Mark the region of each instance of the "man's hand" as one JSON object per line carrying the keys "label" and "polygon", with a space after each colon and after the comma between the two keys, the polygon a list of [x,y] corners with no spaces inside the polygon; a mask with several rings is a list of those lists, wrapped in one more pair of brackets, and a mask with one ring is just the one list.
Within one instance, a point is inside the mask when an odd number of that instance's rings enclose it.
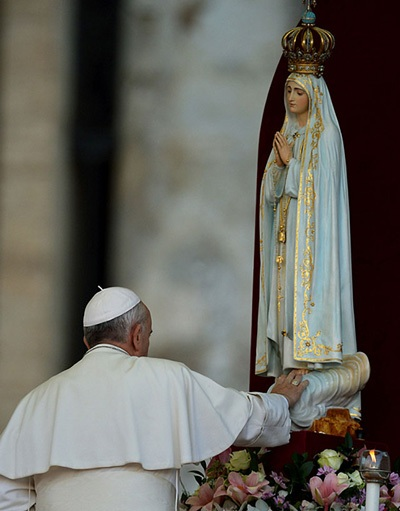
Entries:
{"label": "man's hand", "polygon": [[286,397],[289,403],[289,407],[291,407],[299,400],[301,395],[309,383],[307,380],[302,381],[303,376],[307,371],[296,369],[298,370],[293,370],[287,375],[283,374],[277,377],[274,385],[270,393],[275,393],[280,394]]}

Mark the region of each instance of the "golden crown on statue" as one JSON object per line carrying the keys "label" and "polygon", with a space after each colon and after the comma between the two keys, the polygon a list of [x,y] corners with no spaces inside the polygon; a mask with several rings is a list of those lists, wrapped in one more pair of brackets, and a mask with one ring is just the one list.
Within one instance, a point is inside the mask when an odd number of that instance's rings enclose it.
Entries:
{"label": "golden crown on statue", "polygon": [[329,58],[335,45],[335,37],[328,31],[315,26],[316,16],[311,9],[311,5],[316,6],[316,0],[303,0],[303,3],[307,3],[307,7],[302,17],[301,25],[291,29],[284,34],[282,38],[283,55],[288,59],[288,71],[309,74],[313,74],[319,77],[323,74],[325,61]]}

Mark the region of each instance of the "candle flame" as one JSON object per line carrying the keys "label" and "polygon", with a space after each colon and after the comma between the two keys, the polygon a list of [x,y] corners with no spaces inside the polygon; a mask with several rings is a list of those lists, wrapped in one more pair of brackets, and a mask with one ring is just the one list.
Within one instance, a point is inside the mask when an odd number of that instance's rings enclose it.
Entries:
{"label": "candle flame", "polygon": [[369,453],[373,462],[376,463],[376,461],[375,450],[370,450]]}

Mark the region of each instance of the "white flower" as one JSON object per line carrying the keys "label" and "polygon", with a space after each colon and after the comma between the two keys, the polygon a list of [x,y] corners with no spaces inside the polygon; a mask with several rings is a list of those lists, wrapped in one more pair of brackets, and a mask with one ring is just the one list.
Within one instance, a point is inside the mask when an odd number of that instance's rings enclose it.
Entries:
{"label": "white flower", "polygon": [[338,484],[348,484],[349,486],[351,485],[350,480],[348,474],[341,472],[340,471],[337,475],[337,478]]}
{"label": "white flower", "polygon": [[271,509],[269,505],[264,501],[260,499],[256,501],[255,506],[248,504],[247,509],[247,511],[271,511]]}
{"label": "white flower", "polygon": [[359,471],[357,470],[350,474],[349,476],[351,480],[356,486],[360,486],[364,485],[364,482]]}
{"label": "white flower", "polygon": [[226,465],[229,471],[234,471],[239,472],[243,470],[247,470],[250,466],[251,458],[250,453],[245,450],[241,450],[239,451],[235,451],[230,454],[230,460]]}
{"label": "white flower", "polygon": [[338,483],[341,484],[348,484],[349,487],[362,487],[364,483],[359,472],[360,471],[355,471],[352,473],[347,474],[340,471],[337,475]]}
{"label": "white flower", "polygon": [[313,511],[317,508],[317,504],[313,502],[308,502],[310,501],[303,500],[300,507],[301,511]]}
{"label": "white flower", "polygon": [[324,449],[319,455],[318,460],[318,464],[322,467],[326,466],[331,468],[335,470],[335,471],[339,469],[343,461],[343,455],[334,450],[330,449]]}

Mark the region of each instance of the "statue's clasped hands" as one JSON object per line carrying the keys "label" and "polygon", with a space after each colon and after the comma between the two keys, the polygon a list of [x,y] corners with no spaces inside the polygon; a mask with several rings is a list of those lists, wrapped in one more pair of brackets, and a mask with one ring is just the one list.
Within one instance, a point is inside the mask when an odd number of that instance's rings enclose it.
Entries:
{"label": "statue's clasped hands", "polygon": [[290,161],[293,156],[292,149],[293,143],[289,144],[287,140],[280,132],[276,132],[273,141],[273,148],[276,162],[278,166],[283,166],[288,165]]}

